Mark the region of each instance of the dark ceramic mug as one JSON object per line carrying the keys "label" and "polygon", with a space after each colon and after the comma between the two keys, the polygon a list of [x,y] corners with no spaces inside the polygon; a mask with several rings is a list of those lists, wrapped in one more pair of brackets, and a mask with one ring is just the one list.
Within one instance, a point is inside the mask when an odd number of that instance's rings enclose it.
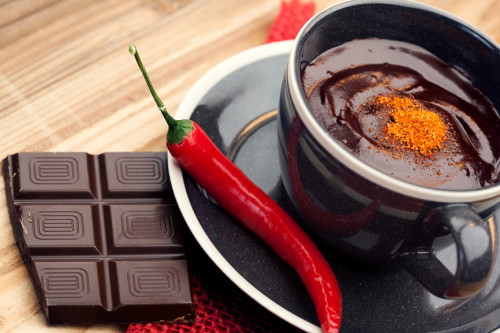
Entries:
{"label": "dark ceramic mug", "polygon": [[[317,237],[352,257],[377,263],[397,260],[430,291],[439,297],[450,298],[469,297],[479,292],[488,279],[496,255],[495,222],[491,216],[500,205],[500,185],[496,184],[479,189],[455,191],[423,187],[403,182],[367,165],[349,153],[341,143],[335,141],[315,117],[306,99],[300,81],[302,68],[326,50],[355,39],[373,37],[407,42],[423,47],[447,63],[458,67],[465,71],[472,83],[486,95],[500,111],[500,49],[496,43],[472,26],[444,12],[429,6],[407,1],[349,1],[329,8],[319,13],[304,26],[293,44],[280,97],[278,120],[279,151],[282,176],[287,192],[304,221],[306,228]],[[439,238],[454,240],[457,250],[457,267],[453,274],[432,253]]]}

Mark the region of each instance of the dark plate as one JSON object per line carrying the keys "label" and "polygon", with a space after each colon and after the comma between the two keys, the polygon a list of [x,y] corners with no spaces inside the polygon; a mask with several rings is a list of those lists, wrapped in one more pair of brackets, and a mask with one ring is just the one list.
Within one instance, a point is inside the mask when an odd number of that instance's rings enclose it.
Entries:
{"label": "dark plate", "polygon": [[[277,151],[276,122],[274,118],[246,135],[240,131],[258,117],[277,108],[280,88],[291,42],[280,42],[257,47],[237,55],[216,66],[199,80],[186,96],[176,114],[176,118],[191,118],[201,126],[224,153],[230,150],[235,153],[234,161],[254,182],[270,195],[292,215],[294,214],[281,184]],[[389,264],[383,267],[372,267],[348,260],[331,250],[323,249],[339,281],[343,296],[343,315],[342,332],[490,332],[500,326],[500,259],[496,262],[494,270],[487,285],[481,293],[470,299],[454,301],[437,298],[429,293],[407,273],[398,266]],[[282,319],[305,331],[320,331],[312,303],[300,280],[290,268],[262,242],[216,205],[208,200],[189,176],[185,175],[173,159],[169,159],[169,168],[174,192],[182,213],[197,241],[212,260],[234,283],[253,299]],[[437,256],[452,270],[456,262],[455,246],[450,246],[438,252]],[[235,140],[242,144],[233,150]],[[498,225],[500,212],[496,212],[495,217]]]}

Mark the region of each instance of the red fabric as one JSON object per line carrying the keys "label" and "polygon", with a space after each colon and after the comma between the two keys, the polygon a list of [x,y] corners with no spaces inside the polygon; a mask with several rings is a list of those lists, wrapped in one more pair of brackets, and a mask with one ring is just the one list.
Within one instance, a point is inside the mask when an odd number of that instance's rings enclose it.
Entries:
{"label": "red fabric", "polygon": [[[188,258],[191,272],[190,279],[196,315],[196,321],[191,324],[163,323],[142,323],[130,324],[125,333],[172,333],[205,332],[209,333],[222,332],[243,332],[247,333],[258,332],[289,332],[298,331],[257,304],[228,280],[217,268],[206,265],[213,265],[203,252],[198,248],[198,253]],[[266,43],[290,39],[294,39],[301,28],[315,12],[315,3],[311,1],[290,0],[282,1],[280,12],[273,23],[267,36]],[[187,247],[191,251],[193,247]]]}
{"label": "red fabric", "polygon": [[288,333],[298,331],[276,317],[256,303],[238,289],[219,272],[208,270],[202,274],[196,273],[191,275],[191,286],[193,294],[193,302],[195,306],[196,320],[193,324],[139,323],[129,325],[126,333],[184,333],[205,332],[209,333],[222,332],[253,333],[253,332]]}
{"label": "red fabric", "polygon": [[311,1],[289,0],[291,1],[282,1],[280,13],[279,13],[271,27],[266,41],[267,43],[272,42],[291,39],[295,38],[302,27],[313,15],[315,11],[315,3]]}

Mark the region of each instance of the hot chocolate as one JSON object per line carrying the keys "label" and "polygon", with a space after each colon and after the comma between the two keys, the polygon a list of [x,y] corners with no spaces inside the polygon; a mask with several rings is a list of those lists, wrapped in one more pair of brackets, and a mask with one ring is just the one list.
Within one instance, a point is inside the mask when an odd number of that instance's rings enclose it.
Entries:
{"label": "hot chocolate", "polygon": [[352,41],[326,51],[305,67],[302,73],[302,83],[305,93],[315,115],[331,135],[362,161],[394,177],[411,183],[428,187],[463,190],[483,187],[500,181],[500,115],[492,104],[459,70],[444,63],[434,55],[418,46],[403,42],[371,38]]}

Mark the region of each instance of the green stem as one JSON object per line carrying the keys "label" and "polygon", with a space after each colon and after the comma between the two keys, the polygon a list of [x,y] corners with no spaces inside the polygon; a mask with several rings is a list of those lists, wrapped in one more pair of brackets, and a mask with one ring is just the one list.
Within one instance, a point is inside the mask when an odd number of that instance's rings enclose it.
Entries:
{"label": "green stem", "polygon": [[150,79],[140,57],[135,45],[129,45],[129,52],[134,56],[139,67],[144,77],[150,91],[158,107],[170,128],[175,127],[177,121],[169,114],[166,108],[153,87]]}
{"label": "green stem", "polygon": [[134,56],[141,71],[145,79],[149,89],[158,107],[166,121],[168,125],[167,140],[168,144],[172,145],[181,143],[186,137],[194,128],[193,122],[187,119],[180,120],[176,120],[168,113],[166,108],[154,89],[136,48],[135,45],[129,45],[129,52]]}

